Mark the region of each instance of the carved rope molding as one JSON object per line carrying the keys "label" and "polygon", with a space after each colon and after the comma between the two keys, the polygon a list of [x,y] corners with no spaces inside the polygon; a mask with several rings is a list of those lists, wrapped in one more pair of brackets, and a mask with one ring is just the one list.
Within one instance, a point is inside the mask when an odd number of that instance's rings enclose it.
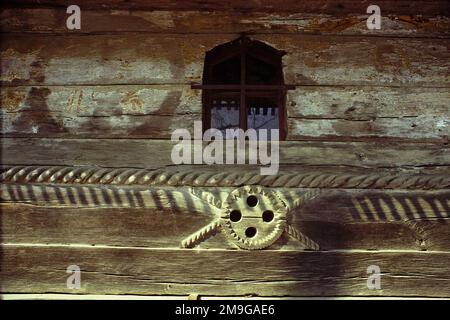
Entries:
{"label": "carved rope molding", "polygon": [[[192,248],[211,237],[218,231],[224,232],[230,242],[243,249],[260,249],[268,247],[284,232],[299,242],[306,250],[319,250],[319,244],[291,225],[288,218],[294,210],[302,215],[302,205],[325,193],[321,192],[326,188],[389,189],[432,189],[449,190],[449,175],[407,174],[403,175],[375,174],[337,174],[315,172],[282,174],[268,177],[249,172],[239,172],[203,173],[199,170],[186,169],[174,170],[116,169],[93,167],[17,166],[0,169],[0,182],[4,183],[0,191],[0,202],[37,203],[48,205],[85,207],[134,207],[178,210],[183,207],[196,212],[205,211],[212,213],[213,219],[210,223],[181,241],[180,245],[184,248]],[[388,221],[404,223],[425,219],[438,219],[443,221],[450,218],[449,199],[449,192],[433,192],[428,195],[419,195],[380,194],[372,198],[366,197],[364,193],[354,195],[349,198],[348,213],[342,214],[341,219],[355,221]],[[237,191],[241,198],[243,193],[261,195],[271,204],[270,208],[280,222],[275,230],[268,230],[266,237],[252,242],[247,240],[235,232],[233,225],[229,223],[233,198],[222,199],[218,188],[205,189],[201,187],[219,187],[238,187],[233,191],[223,190],[231,196]],[[418,239],[422,239],[421,232],[416,232]],[[270,188],[263,190],[264,184],[268,184]],[[193,198],[201,200],[197,202]]]}
{"label": "carved rope molding", "polygon": [[218,172],[207,172],[191,169],[170,170],[166,169],[155,170],[122,168],[115,168],[60,166],[15,166],[1,168],[0,182],[4,183],[33,184],[86,184],[119,185],[162,186],[197,186],[236,187],[244,185],[257,185],[269,187],[304,188],[393,189],[423,190],[450,189],[450,175],[444,174],[413,174],[409,173],[401,174],[377,173],[360,174],[352,173],[326,173],[317,171],[293,173],[281,173],[271,176],[262,176],[254,172],[238,172],[230,170]]}

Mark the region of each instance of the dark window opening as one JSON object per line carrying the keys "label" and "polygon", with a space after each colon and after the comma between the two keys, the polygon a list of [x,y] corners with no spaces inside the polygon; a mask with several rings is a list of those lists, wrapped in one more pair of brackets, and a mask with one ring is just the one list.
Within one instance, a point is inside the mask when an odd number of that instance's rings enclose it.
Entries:
{"label": "dark window opening", "polygon": [[272,65],[252,56],[247,54],[246,57],[246,83],[251,84],[258,84],[262,85],[267,84],[280,84],[279,82],[277,69],[275,65]]}
{"label": "dark window opening", "polygon": [[212,73],[210,83],[213,84],[239,84],[240,80],[241,73],[240,62],[240,56],[236,56],[217,64],[212,67]]}

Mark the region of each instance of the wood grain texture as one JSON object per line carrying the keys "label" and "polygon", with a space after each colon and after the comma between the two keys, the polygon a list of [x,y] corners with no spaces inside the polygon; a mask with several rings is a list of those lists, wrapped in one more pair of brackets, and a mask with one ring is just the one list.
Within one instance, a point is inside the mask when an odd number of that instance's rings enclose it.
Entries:
{"label": "wood grain texture", "polygon": [[419,138],[447,140],[450,132],[448,117],[450,106],[449,90],[445,89],[417,88],[385,88],[336,87],[318,88],[313,86],[298,88],[294,91],[288,93],[288,139],[311,138],[333,139],[346,137],[359,138],[366,137],[372,140],[377,137],[404,138],[415,139]]}
{"label": "wood grain texture", "polygon": [[[142,86],[125,85],[121,86],[88,86],[12,87],[2,88],[1,110],[2,136],[15,137],[107,138],[117,137],[138,138],[169,138],[176,128],[187,128],[192,134],[194,121],[201,121],[201,90],[194,90],[185,85],[158,85]],[[446,140],[450,134],[448,115],[450,96],[450,91],[444,88],[326,87],[314,86],[300,87],[289,93],[287,101],[289,130],[287,140],[306,139],[347,139],[382,138],[387,139]]]}
{"label": "wood grain texture", "polygon": [[291,12],[276,12],[272,13],[252,11],[248,12],[206,11],[173,11],[167,10],[157,11],[135,10],[86,10],[83,6],[82,29],[78,31],[68,30],[66,26],[67,13],[61,8],[11,9],[5,8],[0,14],[0,26],[3,32],[31,33],[96,33],[144,32],[149,33],[203,33],[214,34],[219,30],[223,33],[290,33],[352,35],[416,37],[449,37],[450,18],[445,16],[432,15],[424,17],[423,11],[418,11],[411,15],[398,14],[385,15],[385,8],[382,8],[382,30],[368,30],[366,23],[368,16],[365,10],[351,14],[341,15]]}
{"label": "wood grain texture", "polygon": [[[193,292],[206,295],[303,296],[376,296],[442,297],[450,295],[449,287],[448,266],[450,262],[450,253],[438,252],[423,253],[406,251],[392,252],[370,252],[364,251],[336,252],[257,251],[251,252],[236,250],[175,250],[159,249],[91,247],[2,245],[1,249],[4,263],[1,273],[2,293],[73,293],[66,285],[67,275],[66,270],[69,265],[76,264],[80,266],[82,287],[77,293],[114,294],[150,294],[185,295]],[[367,290],[367,268],[371,265],[378,265],[382,271],[381,280],[381,290]]]}
{"label": "wood grain texture", "polygon": [[107,87],[99,86],[89,87],[34,87],[6,88],[2,89],[2,134],[7,135],[20,136],[35,135],[39,136],[66,137],[106,138],[110,137],[149,138],[169,138],[174,129],[184,126],[192,129],[194,120],[201,121],[201,92],[192,90],[184,86],[126,86],[122,87],[112,86]]}
{"label": "wood grain texture", "polygon": [[[145,0],[134,0],[130,1],[116,0],[106,0],[93,2],[88,0],[81,0],[77,3],[82,7],[88,9],[124,9],[169,10],[173,11],[192,10],[221,11],[222,10],[250,12],[248,11],[289,12],[318,13],[325,13],[337,15],[349,13],[364,13],[368,5],[365,1],[353,0],[317,0],[310,2],[301,2],[294,0],[236,0],[232,2],[226,2],[218,0],[213,0],[193,1],[189,0],[183,1],[159,0],[149,2]],[[390,14],[394,13],[409,15],[419,14],[426,15],[449,15],[450,9],[447,1],[443,0],[399,0],[395,1],[389,0],[379,0],[378,5],[383,8],[384,12]],[[44,0],[6,0],[3,5],[11,7],[66,7],[72,4],[69,0],[60,0],[56,1]]]}
{"label": "wood grain texture", "polygon": [[[111,167],[125,167],[155,169],[165,167],[173,164],[170,155],[175,142],[168,140],[98,139],[32,139],[2,138],[2,165],[73,165],[78,166],[87,165]],[[312,166],[336,166],[368,168],[413,168],[417,169],[432,168],[448,169],[450,163],[449,148],[445,146],[436,144],[380,143],[350,142],[292,142],[280,142],[280,164],[285,165]],[[213,165],[210,169],[217,170]]]}
{"label": "wood grain texture", "polygon": [[[1,210],[2,242],[7,243],[74,243],[90,245],[135,246],[170,248],[178,248],[184,239],[211,223],[222,211],[197,198],[185,188],[161,188],[148,190],[143,188],[117,187],[16,186],[8,185],[1,188]],[[444,191],[417,191],[413,192],[362,190],[324,190],[322,194],[292,210],[288,215],[289,224],[319,244],[322,250],[345,249],[388,250],[450,250],[450,194]],[[236,249],[218,229],[207,239],[197,242],[198,248],[211,248]],[[283,250],[302,249],[302,244],[285,233],[270,248]],[[297,189],[273,189],[291,206],[304,191]],[[232,188],[204,188],[205,192],[211,191],[224,201]]]}
{"label": "wood grain texture", "polygon": [[447,117],[450,107],[450,91],[446,88],[432,88],[372,87],[348,86],[325,87],[317,86],[299,86],[295,89],[287,92],[287,109],[289,118],[324,119],[369,120],[380,118],[411,118],[425,115]]}
{"label": "wood grain texture", "polygon": [[378,138],[395,140],[396,138],[405,139],[411,139],[427,141],[440,141],[444,142],[448,141],[450,130],[450,123],[447,118],[428,116],[421,116],[412,118],[385,118],[369,120],[356,120],[328,119],[288,119],[288,124],[289,140],[311,140],[315,138],[322,140],[354,140],[373,137]]}
{"label": "wood grain texture", "polygon": [[[122,34],[120,35],[96,35],[88,36],[64,35],[58,36],[34,35],[4,36],[1,45],[2,73],[1,81],[3,85],[71,85],[126,84],[187,84],[193,82],[201,82],[205,52],[218,45],[235,39],[238,35],[162,35]],[[448,87],[450,79],[448,72],[450,39],[397,39],[381,38],[286,35],[256,35],[255,39],[263,41],[276,48],[288,53],[283,59],[286,83],[301,85],[367,85]]]}

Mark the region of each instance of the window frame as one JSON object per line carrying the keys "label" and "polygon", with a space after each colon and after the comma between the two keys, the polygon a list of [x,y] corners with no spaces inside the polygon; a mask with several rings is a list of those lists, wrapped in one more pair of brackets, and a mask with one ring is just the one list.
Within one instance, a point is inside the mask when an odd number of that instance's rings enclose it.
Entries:
{"label": "window frame", "polygon": [[[228,92],[239,96],[239,128],[247,131],[247,111],[249,106],[247,104],[247,97],[251,96],[272,98],[274,103],[278,108],[279,126],[280,140],[285,140],[287,135],[287,117],[286,102],[287,90],[292,90],[296,87],[292,85],[285,85],[284,82],[282,59],[286,52],[278,50],[262,42],[248,38],[244,35],[235,40],[218,46],[206,53],[205,60],[202,85],[192,84],[191,89],[202,89],[202,110],[203,132],[211,127],[211,111],[212,101],[218,91],[222,95]],[[246,59],[247,55],[263,61],[275,67],[276,69],[275,84],[247,84],[247,76]],[[218,64],[236,56],[240,55],[240,84],[212,84],[213,67]]]}

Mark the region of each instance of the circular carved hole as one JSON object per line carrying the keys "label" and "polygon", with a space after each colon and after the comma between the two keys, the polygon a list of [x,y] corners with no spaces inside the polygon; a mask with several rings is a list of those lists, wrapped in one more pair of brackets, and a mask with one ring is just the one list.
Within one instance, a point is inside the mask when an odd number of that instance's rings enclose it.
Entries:
{"label": "circular carved hole", "polygon": [[266,222],[270,222],[272,221],[274,217],[274,213],[270,210],[267,210],[263,212],[262,217],[263,221]]}
{"label": "circular carved hole", "polygon": [[247,198],[247,203],[249,207],[254,207],[256,206],[258,202],[258,198],[255,196],[252,195]]}
{"label": "circular carved hole", "polygon": [[241,220],[242,215],[240,211],[238,210],[233,210],[232,212],[231,210],[230,216],[230,220],[233,222],[239,222],[237,221]]}
{"label": "circular carved hole", "polygon": [[255,236],[257,232],[256,228],[252,227],[248,227],[245,232],[245,235],[249,238],[251,238]]}

